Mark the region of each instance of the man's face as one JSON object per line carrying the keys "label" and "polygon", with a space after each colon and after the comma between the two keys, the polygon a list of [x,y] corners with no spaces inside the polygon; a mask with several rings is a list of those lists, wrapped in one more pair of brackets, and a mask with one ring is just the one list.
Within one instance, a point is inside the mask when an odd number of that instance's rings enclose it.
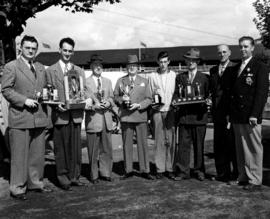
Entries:
{"label": "man's face", "polygon": [[168,58],[169,57],[166,57],[159,59],[158,63],[161,71],[164,72],[168,70],[168,67],[170,62]]}
{"label": "man's face", "polygon": [[244,40],[239,43],[240,50],[242,57],[244,60],[247,59],[252,56],[253,50],[254,52],[254,47],[251,42],[250,40]]}
{"label": "man's face", "polygon": [[231,52],[229,48],[227,47],[229,46],[224,45],[220,45],[218,48],[218,56],[220,60],[221,63],[225,63],[228,59],[229,61],[229,58],[231,54]]}
{"label": "man's face", "polygon": [[187,66],[188,70],[195,70],[196,69],[199,62],[199,60],[198,59],[186,58],[185,57],[185,62]]}
{"label": "man's face", "polygon": [[99,77],[101,74],[103,70],[102,64],[98,63],[93,63],[91,66],[91,68],[93,72],[93,74]]}
{"label": "man's face", "polygon": [[34,59],[37,52],[38,46],[36,42],[24,41],[22,46],[21,47],[21,55],[27,60],[32,60]]}
{"label": "man's face", "polygon": [[136,75],[138,70],[138,65],[136,64],[128,64],[127,67],[128,74],[132,76]]}
{"label": "man's face", "polygon": [[61,56],[61,60],[66,63],[69,62],[74,52],[73,48],[74,50],[73,46],[65,42],[64,42],[62,46],[63,47],[59,49],[59,52]]}

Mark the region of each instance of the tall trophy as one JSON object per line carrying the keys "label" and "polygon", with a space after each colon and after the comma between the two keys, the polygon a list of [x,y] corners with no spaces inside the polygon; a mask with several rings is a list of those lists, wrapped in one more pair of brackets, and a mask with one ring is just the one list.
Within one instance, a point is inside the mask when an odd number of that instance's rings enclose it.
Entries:
{"label": "tall trophy", "polygon": [[156,88],[154,92],[153,100],[153,104],[151,105],[161,105],[162,103],[161,97],[159,93],[160,88]]}
{"label": "tall trophy", "polygon": [[201,90],[201,84],[197,82],[196,83],[196,93],[195,91],[197,99],[200,100],[202,99]]}

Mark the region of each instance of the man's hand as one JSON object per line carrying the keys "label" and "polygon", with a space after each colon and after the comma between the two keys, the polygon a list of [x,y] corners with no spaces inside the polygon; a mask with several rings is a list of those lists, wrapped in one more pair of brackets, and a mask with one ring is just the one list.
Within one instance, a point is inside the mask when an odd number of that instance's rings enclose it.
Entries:
{"label": "man's hand", "polygon": [[131,98],[127,95],[123,95],[122,99],[123,99],[124,102],[127,101],[131,100],[129,99]]}
{"label": "man's hand", "polygon": [[68,110],[67,109],[66,110],[62,104],[60,104],[58,105],[58,109],[60,112],[64,112]]}
{"label": "man's hand", "polygon": [[39,104],[37,100],[30,99],[26,99],[25,104],[26,106],[30,108],[34,108],[38,106],[38,104]]}
{"label": "man's hand", "polygon": [[130,110],[134,110],[142,108],[141,107],[141,105],[137,103],[133,103],[133,105],[132,103],[129,109]]}
{"label": "man's hand", "polygon": [[101,108],[105,109],[109,108],[111,104],[110,103],[109,101],[105,100],[103,102],[102,100],[101,107]]}
{"label": "man's hand", "polygon": [[207,98],[206,101],[207,106],[212,106],[212,100],[209,98]]}
{"label": "man's hand", "polygon": [[251,126],[255,126],[259,123],[257,123],[257,118],[253,117],[250,117],[249,119],[249,123]]}
{"label": "man's hand", "polygon": [[89,98],[85,100],[85,104],[86,102],[85,107],[86,110],[90,110],[91,109],[93,105],[93,101],[92,98]]}

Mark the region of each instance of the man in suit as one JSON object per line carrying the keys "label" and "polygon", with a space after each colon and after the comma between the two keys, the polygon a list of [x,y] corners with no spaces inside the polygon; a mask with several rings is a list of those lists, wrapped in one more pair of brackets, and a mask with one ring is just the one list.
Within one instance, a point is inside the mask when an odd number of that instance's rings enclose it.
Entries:
{"label": "man in suit", "polygon": [[100,178],[106,181],[112,181],[111,175],[113,159],[112,158],[112,145],[111,132],[113,128],[112,115],[110,109],[114,106],[113,98],[113,94],[112,85],[111,81],[107,78],[101,76],[102,72],[102,58],[96,54],[91,57],[91,62],[90,67],[92,71],[92,75],[86,80],[87,96],[92,97],[93,105],[86,106],[85,122],[85,128],[87,136],[87,143],[89,159],[90,171],[90,175],[92,183],[95,184],[99,182],[99,171],[100,173]]}
{"label": "man in suit", "polygon": [[152,92],[153,96],[158,95],[160,96],[162,105],[153,107],[152,112],[152,118],[154,127],[155,149],[155,162],[157,171],[156,178],[158,179],[162,179],[165,173],[169,179],[174,179],[173,169],[173,165],[175,149],[175,115],[173,107],[172,108],[171,103],[175,88],[175,79],[176,75],[175,72],[169,69],[169,65],[170,61],[168,53],[165,50],[159,53],[157,58],[159,66],[158,70],[150,74],[149,77],[150,88]]}
{"label": "man in suit", "polygon": [[[214,149],[215,163],[217,175],[216,175],[215,179],[219,181],[228,182],[231,180],[235,180],[238,174],[237,172],[236,155],[233,130],[227,120],[229,111],[228,109],[229,103],[230,77],[230,72],[234,64],[230,60],[231,51],[228,45],[222,44],[217,46],[217,53],[220,60],[219,64],[215,66],[210,69],[210,89],[212,100],[212,112],[214,127]],[[232,163],[233,168],[234,169],[230,168]]]}
{"label": "man in suit", "polygon": [[[81,186],[84,184],[79,181],[81,166],[81,124],[83,117],[84,109],[78,109],[70,110],[66,109],[64,105],[60,104],[52,109],[52,121],[54,126],[53,139],[56,164],[57,176],[61,188],[65,190],[71,190],[71,186]],[[59,45],[60,60],[56,63],[48,68],[47,71],[48,81],[58,92],[60,102],[66,103],[65,102],[64,75],[66,74],[71,70],[75,71],[77,75],[82,77],[84,86],[85,84],[85,75],[83,70],[71,62],[71,58],[74,53],[74,49],[75,43],[73,39],[69,38],[62,38]]]}
{"label": "man in suit", "polygon": [[[191,143],[193,143],[194,155],[194,172],[198,180],[202,181],[205,179],[204,154],[204,140],[206,132],[207,116],[207,107],[205,103],[201,103],[197,104],[189,104],[179,107],[178,112],[179,119],[178,123],[179,129],[179,147],[177,150],[175,166],[179,168],[180,172],[177,175],[176,180],[190,179],[190,157]],[[206,74],[201,73],[197,68],[200,61],[200,51],[195,48],[191,48],[184,56],[188,71],[181,74],[177,75],[176,80],[174,98],[178,98],[179,88],[182,87],[185,89],[191,88],[191,92],[196,91],[198,86],[200,87],[200,93],[203,98],[208,98],[209,89],[209,80]]]}
{"label": "man in suit", "polygon": [[261,62],[254,57],[253,58],[253,53],[255,46],[254,39],[248,36],[244,36],[239,39],[239,45],[242,58],[242,62],[235,66],[235,69],[232,82],[231,95],[230,119],[232,123],[235,134],[235,140],[237,157],[238,171],[239,171],[238,182],[240,185],[244,185],[244,189],[248,191],[253,191],[261,189],[262,177],[262,170],[263,148],[261,141],[261,133],[262,113],[268,96],[269,76],[269,70],[266,65]]}
{"label": "man in suit", "polygon": [[137,75],[138,71],[138,59],[136,55],[128,55],[127,67],[128,75],[121,78],[117,81],[114,92],[115,99],[115,103],[119,106],[119,110],[122,132],[122,137],[123,141],[125,169],[126,173],[122,179],[126,179],[133,176],[133,137],[134,131],[136,132],[138,156],[141,174],[145,178],[151,180],[155,179],[150,174],[148,151],[147,134],[147,107],[151,104],[152,100],[151,94],[148,82],[148,80]]}
{"label": "man in suit", "polygon": [[38,102],[38,98],[46,84],[45,69],[43,65],[34,61],[38,46],[38,41],[32,36],[25,35],[21,41],[21,56],[17,59],[10,62],[5,66],[2,82],[2,91],[4,96],[9,103],[9,113],[8,118],[9,132],[9,136],[11,152],[11,165],[10,188],[10,193],[12,197],[22,200],[26,200],[26,190],[33,190],[37,192],[50,192],[51,189],[44,187],[43,179],[44,165],[44,154],[45,148],[44,131],[48,121],[46,107]]}

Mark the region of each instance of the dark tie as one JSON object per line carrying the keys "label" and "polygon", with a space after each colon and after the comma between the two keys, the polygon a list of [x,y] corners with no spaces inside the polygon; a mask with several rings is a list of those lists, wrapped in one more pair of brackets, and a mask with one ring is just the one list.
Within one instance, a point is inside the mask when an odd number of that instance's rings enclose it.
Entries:
{"label": "dark tie", "polygon": [[131,85],[130,86],[132,90],[134,87],[134,78],[132,76],[131,78],[130,82],[131,80]]}
{"label": "dark tie", "polygon": [[30,61],[29,60],[30,69],[34,75],[36,79],[36,71],[34,67],[32,62]]}
{"label": "dark tie", "polygon": [[101,89],[101,81],[99,77],[97,79],[98,85],[97,86],[97,90],[100,91]]}

